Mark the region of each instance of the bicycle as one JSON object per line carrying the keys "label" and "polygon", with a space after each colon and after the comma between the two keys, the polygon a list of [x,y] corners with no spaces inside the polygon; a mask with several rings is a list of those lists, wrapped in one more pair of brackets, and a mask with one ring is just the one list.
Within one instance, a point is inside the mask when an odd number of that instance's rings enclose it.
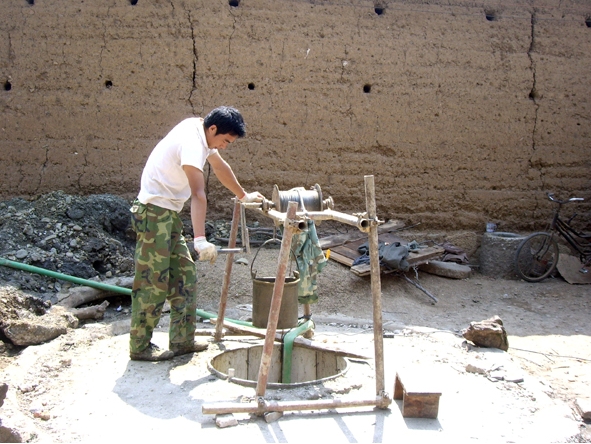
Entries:
{"label": "bicycle", "polygon": [[581,201],[585,199],[576,197],[565,200],[555,199],[553,193],[547,193],[548,199],[557,204],[554,214],[547,231],[534,233],[526,237],[518,246],[515,255],[515,270],[519,277],[529,282],[540,282],[552,274],[557,267],[559,256],[558,238],[563,238],[578,255],[583,266],[579,272],[588,273],[587,267],[591,264],[591,234],[579,231],[570,225],[577,214],[575,213],[566,221],[561,218],[560,213],[562,206],[568,203]]}

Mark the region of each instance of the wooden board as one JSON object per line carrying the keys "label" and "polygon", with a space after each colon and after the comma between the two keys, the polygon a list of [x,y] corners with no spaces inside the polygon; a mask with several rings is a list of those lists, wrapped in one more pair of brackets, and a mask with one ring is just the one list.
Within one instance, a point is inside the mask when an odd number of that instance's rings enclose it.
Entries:
{"label": "wooden board", "polygon": [[[327,236],[319,239],[319,244],[323,250],[330,248],[337,246],[361,239],[367,240],[367,234],[360,231],[354,231],[354,232],[335,235]],[[394,231],[404,228],[405,224],[401,221],[395,220],[391,220],[378,226],[378,234]]]}
{"label": "wooden board", "polygon": [[[334,260],[344,265],[351,267],[351,271],[356,275],[363,276],[370,274],[370,264],[361,264],[353,266],[354,261],[362,255],[358,251],[359,246],[368,241],[366,237],[330,249],[330,259]],[[423,248],[416,252],[410,252],[407,260],[411,266],[417,266],[433,259],[439,258],[445,251],[442,247],[435,246]],[[398,242],[402,245],[408,245],[409,242],[399,237],[393,233],[383,233],[378,235],[378,242],[393,243]],[[382,273],[387,274],[397,270],[389,270],[382,268]]]}
{"label": "wooden board", "polygon": [[586,273],[581,273],[579,270],[583,269],[583,265],[580,260],[580,259],[574,256],[565,254],[560,254],[557,266],[559,272],[566,281],[571,284],[591,284],[591,270]]}

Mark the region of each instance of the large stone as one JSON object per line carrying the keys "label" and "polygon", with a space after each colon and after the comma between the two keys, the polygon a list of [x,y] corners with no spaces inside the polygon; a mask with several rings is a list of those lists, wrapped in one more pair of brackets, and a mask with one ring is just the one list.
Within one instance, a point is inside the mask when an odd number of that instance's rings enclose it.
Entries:
{"label": "large stone", "polygon": [[497,348],[506,351],[508,350],[508,341],[507,334],[503,326],[502,320],[497,316],[492,317],[494,318],[478,322],[471,322],[469,327],[461,332],[463,337],[480,347]]}
{"label": "large stone", "polygon": [[5,383],[0,383],[0,407],[4,404],[4,400],[5,400],[8,389],[8,385]]}
{"label": "large stone", "polygon": [[0,417],[0,443],[20,443],[24,441],[19,431],[15,428],[8,425],[5,425]]}
{"label": "large stone", "polygon": [[434,261],[430,261],[430,262],[420,265],[419,268],[422,271],[432,274],[440,276],[445,277],[456,279],[465,279],[469,277],[472,271],[470,267],[466,265],[459,264],[452,262]]}
{"label": "large stone", "polygon": [[78,319],[62,307],[53,307],[51,311],[45,315],[33,318],[12,320],[7,321],[3,329],[4,333],[13,344],[20,346],[38,345],[49,341],[61,335],[66,333],[68,328],[76,328],[78,325]]}
{"label": "large stone", "polygon": [[581,416],[584,420],[591,420],[591,399],[588,399],[578,398],[575,400],[575,404]]}

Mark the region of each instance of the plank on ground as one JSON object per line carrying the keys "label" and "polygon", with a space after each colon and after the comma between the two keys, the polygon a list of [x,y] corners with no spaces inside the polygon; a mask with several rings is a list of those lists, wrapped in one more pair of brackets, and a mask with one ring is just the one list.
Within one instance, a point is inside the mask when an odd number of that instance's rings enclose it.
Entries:
{"label": "plank on ground", "polygon": [[[353,273],[360,276],[365,276],[370,274],[370,264],[365,264],[353,265],[354,261],[361,256],[357,249],[368,240],[364,238],[349,242],[344,245],[337,246],[331,249],[330,259],[350,267]],[[442,247],[435,246],[423,248],[415,252],[409,252],[409,256],[407,260],[411,266],[419,265],[441,256],[445,252]],[[383,233],[378,235],[378,242],[382,242],[391,244],[397,242],[403,245],[408,245],[409,242],[392,233]],[[382,273],[387,274],[397,270],[389,270],[382,267]]]}
{"label": "plank on ground", "polygon": [[[319,239],[320,246],[323,250],[346,244],[346,243],[360,239],[367,239],[367,234],[360,231],[354,231],[354,232],[335,235],[327,236]],[[401,221],[396,220],[392,220],[378,226],[378,234],[392,231],[404,228],[405,224]]]}

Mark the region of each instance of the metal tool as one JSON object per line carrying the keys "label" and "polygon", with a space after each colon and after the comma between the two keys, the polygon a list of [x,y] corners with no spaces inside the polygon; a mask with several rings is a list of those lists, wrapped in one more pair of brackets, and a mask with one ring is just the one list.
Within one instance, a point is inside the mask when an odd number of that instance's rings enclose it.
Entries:
{"label": "metal tool", "polygon": [[220,254],[239,253],[245,252],[245,248],[244,247],[242,248],[216,248],[217,253]]}

